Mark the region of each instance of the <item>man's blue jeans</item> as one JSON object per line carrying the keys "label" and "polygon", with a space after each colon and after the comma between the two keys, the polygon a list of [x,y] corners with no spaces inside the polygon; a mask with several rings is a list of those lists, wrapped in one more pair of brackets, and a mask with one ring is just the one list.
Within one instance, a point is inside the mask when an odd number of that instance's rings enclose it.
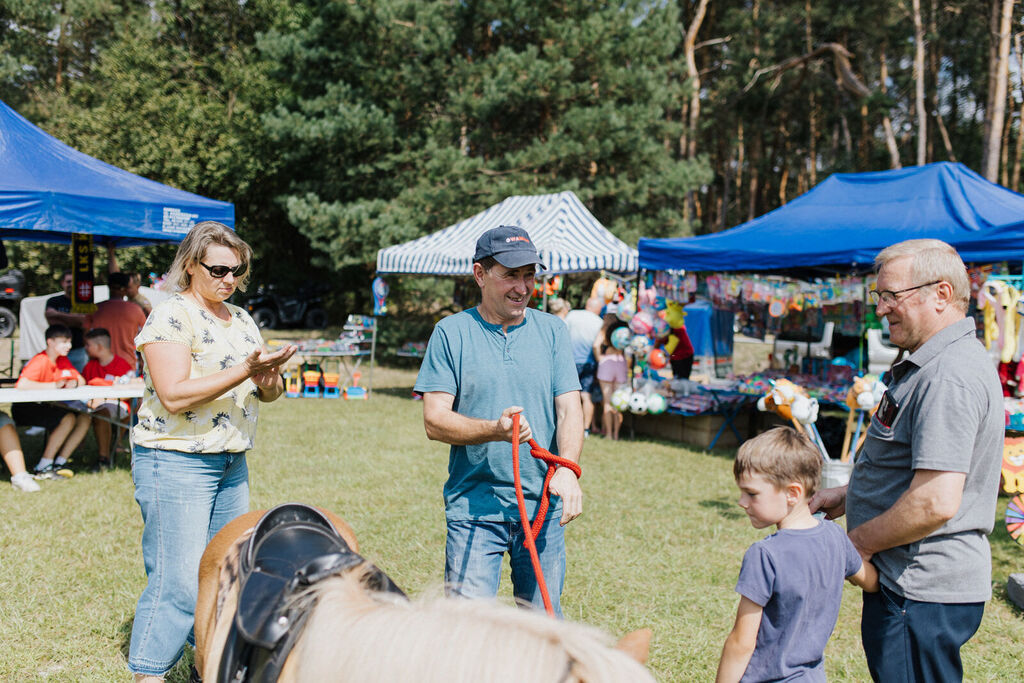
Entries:
{"label": "man's blue jeans", "polygon": [[198,587],[198,570],[201,556],[210,540],[227,522],[248,511],[249,499],[248,472],[244,453],[191,454],[135,446],[132,468],[135,496],[143,515],[142,551],[148,582],[138,602],[132,630],[128,665],[133,673],[162,675],[178,661],[191,634]]}
{"label": "man's blue jeans", "polygon": [[879,593],[864,593],[861,631],[863,644],[872,680],[890,683],[940,681],[944,683],[963,680],[960,649],[976,632],[982,620],[984,603],[951,604],[920,602],[903,597],[883,586]]}
{"label": "man's blue jeans", "polygon": [[[509,553],[513,591],[517,600],[530,603],[544,610],[542,598],[528,551],[523,544],[525,537],[520,522],[458,521],[448,520],[447,526],[445,580],[448,593],[471,598],[494,598],[497,594],[500,580],[502,559],[505,553]],[[556,515],[546,521],[537,540],[537,549],[550,598],[556,614],[561,618],[560,599],[566,572],[564,530],[559,524],[559,519]]]}

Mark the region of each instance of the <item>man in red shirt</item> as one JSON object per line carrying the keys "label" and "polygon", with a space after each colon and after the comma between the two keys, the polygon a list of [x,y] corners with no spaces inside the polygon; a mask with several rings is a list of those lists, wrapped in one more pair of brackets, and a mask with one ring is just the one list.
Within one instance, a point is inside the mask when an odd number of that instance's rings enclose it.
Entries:
{"label": "man in red shirt", "polygon": [[[86,434],[91,420],[89,416],[48,404],[34,403],[14,403],[12,407],[12,414],[17,424],[41,426],[50,431],[42,457],[34,470],[38,478],[72,477],[72,471],[65,465]],[[22,368],[15,388],[26,389],[74,388],[85,384],[84,377],[74,368],[67,356],[71,348],[71,330],[65,325],[56,324],[48,327],[45,333],[46,349],[35,356]]]}
{"label": "man in red shirt", "polygon": [[108,277],[109,299],[98,304],[95,312],[85,318],[85,329],[102,328],[108,331],[111,342],[110,346],[115,355],[126,360],[133,369],[137,367],[137,360],[134,339],[145,323],[146,317],[139,305],[124,299],[128,290],[130,279],[126,273],[111,273]]}
{"label": "man in red shirt", "polygon": [[[123,358],[114,354],[111,348],[111,340],[109,332],[103,328],[94,328],[85,334],[84,343],[90,360],[85,366],[83,373],[88,385],[111,385],[126,375],[134,376],[134,368]],[[106,414],[107,419],[98,416],[91,419],[97,442],[99,457],[98,466],[110,466],[111,426],[109,417],[116,416],[123,419],[127,416],[129,408],[124,401],[95,399],[89,403],[92,409]]]}

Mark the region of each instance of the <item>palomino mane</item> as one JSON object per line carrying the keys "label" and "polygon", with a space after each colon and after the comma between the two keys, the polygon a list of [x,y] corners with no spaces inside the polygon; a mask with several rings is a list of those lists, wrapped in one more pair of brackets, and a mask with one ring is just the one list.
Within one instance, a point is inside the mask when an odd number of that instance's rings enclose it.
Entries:
{"label": "palomino mane", "polygon": [[278,681],[367,682],[417,681],[424,683],[496,682],[513,681],[610,683],[655,681],[648,670],[624,653],[612,648],[609,636],[593,627],[553,619],[539,611],[513,607],[495,602],[438,597],[422,598],[407,602],[392,595],[367,591],[362,584],[364,576],[357,570],[326,579],[311,587],[299,600],[316,599],[316,603]]}

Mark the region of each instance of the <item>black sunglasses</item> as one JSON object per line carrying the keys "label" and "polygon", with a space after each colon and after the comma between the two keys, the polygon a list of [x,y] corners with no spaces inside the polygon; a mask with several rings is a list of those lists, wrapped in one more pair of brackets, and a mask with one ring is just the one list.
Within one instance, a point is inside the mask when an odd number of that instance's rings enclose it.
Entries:
{"label": "black sunglasses", "polygon": [[223,265],[218,265],[210,266],[199,260],[199,264],[205,268],[209,272],[211,276],[218,279],[226,277],[229,273],[233,274],[236,278],[241,277],[247,271],[248,263],[242,263],[233,268]]}

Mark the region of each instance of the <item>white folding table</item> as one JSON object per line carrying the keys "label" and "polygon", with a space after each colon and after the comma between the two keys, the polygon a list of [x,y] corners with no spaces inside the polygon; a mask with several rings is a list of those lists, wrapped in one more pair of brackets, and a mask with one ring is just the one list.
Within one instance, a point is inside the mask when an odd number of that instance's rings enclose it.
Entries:
{"label": "white folding table", "polygon": [[[124,399],[132,402],[143,397],[144,386],[137,385],[85,386],[73,388],[55,389],[57,388],[35,389],[0,388],[0,404],[27,403],[52,403],[73,411],[88,414],[111,423],[114,427],[127,429],[129,434],[129,444],[131,444],[130,431],[130,413],[126,420],[118,419],[117,415],[110,416],[105,413],[99,413],[70,406],[65,403],[79,401],[84,404],[93,399]],[[112,448],[117,440],[112,439]]]}

